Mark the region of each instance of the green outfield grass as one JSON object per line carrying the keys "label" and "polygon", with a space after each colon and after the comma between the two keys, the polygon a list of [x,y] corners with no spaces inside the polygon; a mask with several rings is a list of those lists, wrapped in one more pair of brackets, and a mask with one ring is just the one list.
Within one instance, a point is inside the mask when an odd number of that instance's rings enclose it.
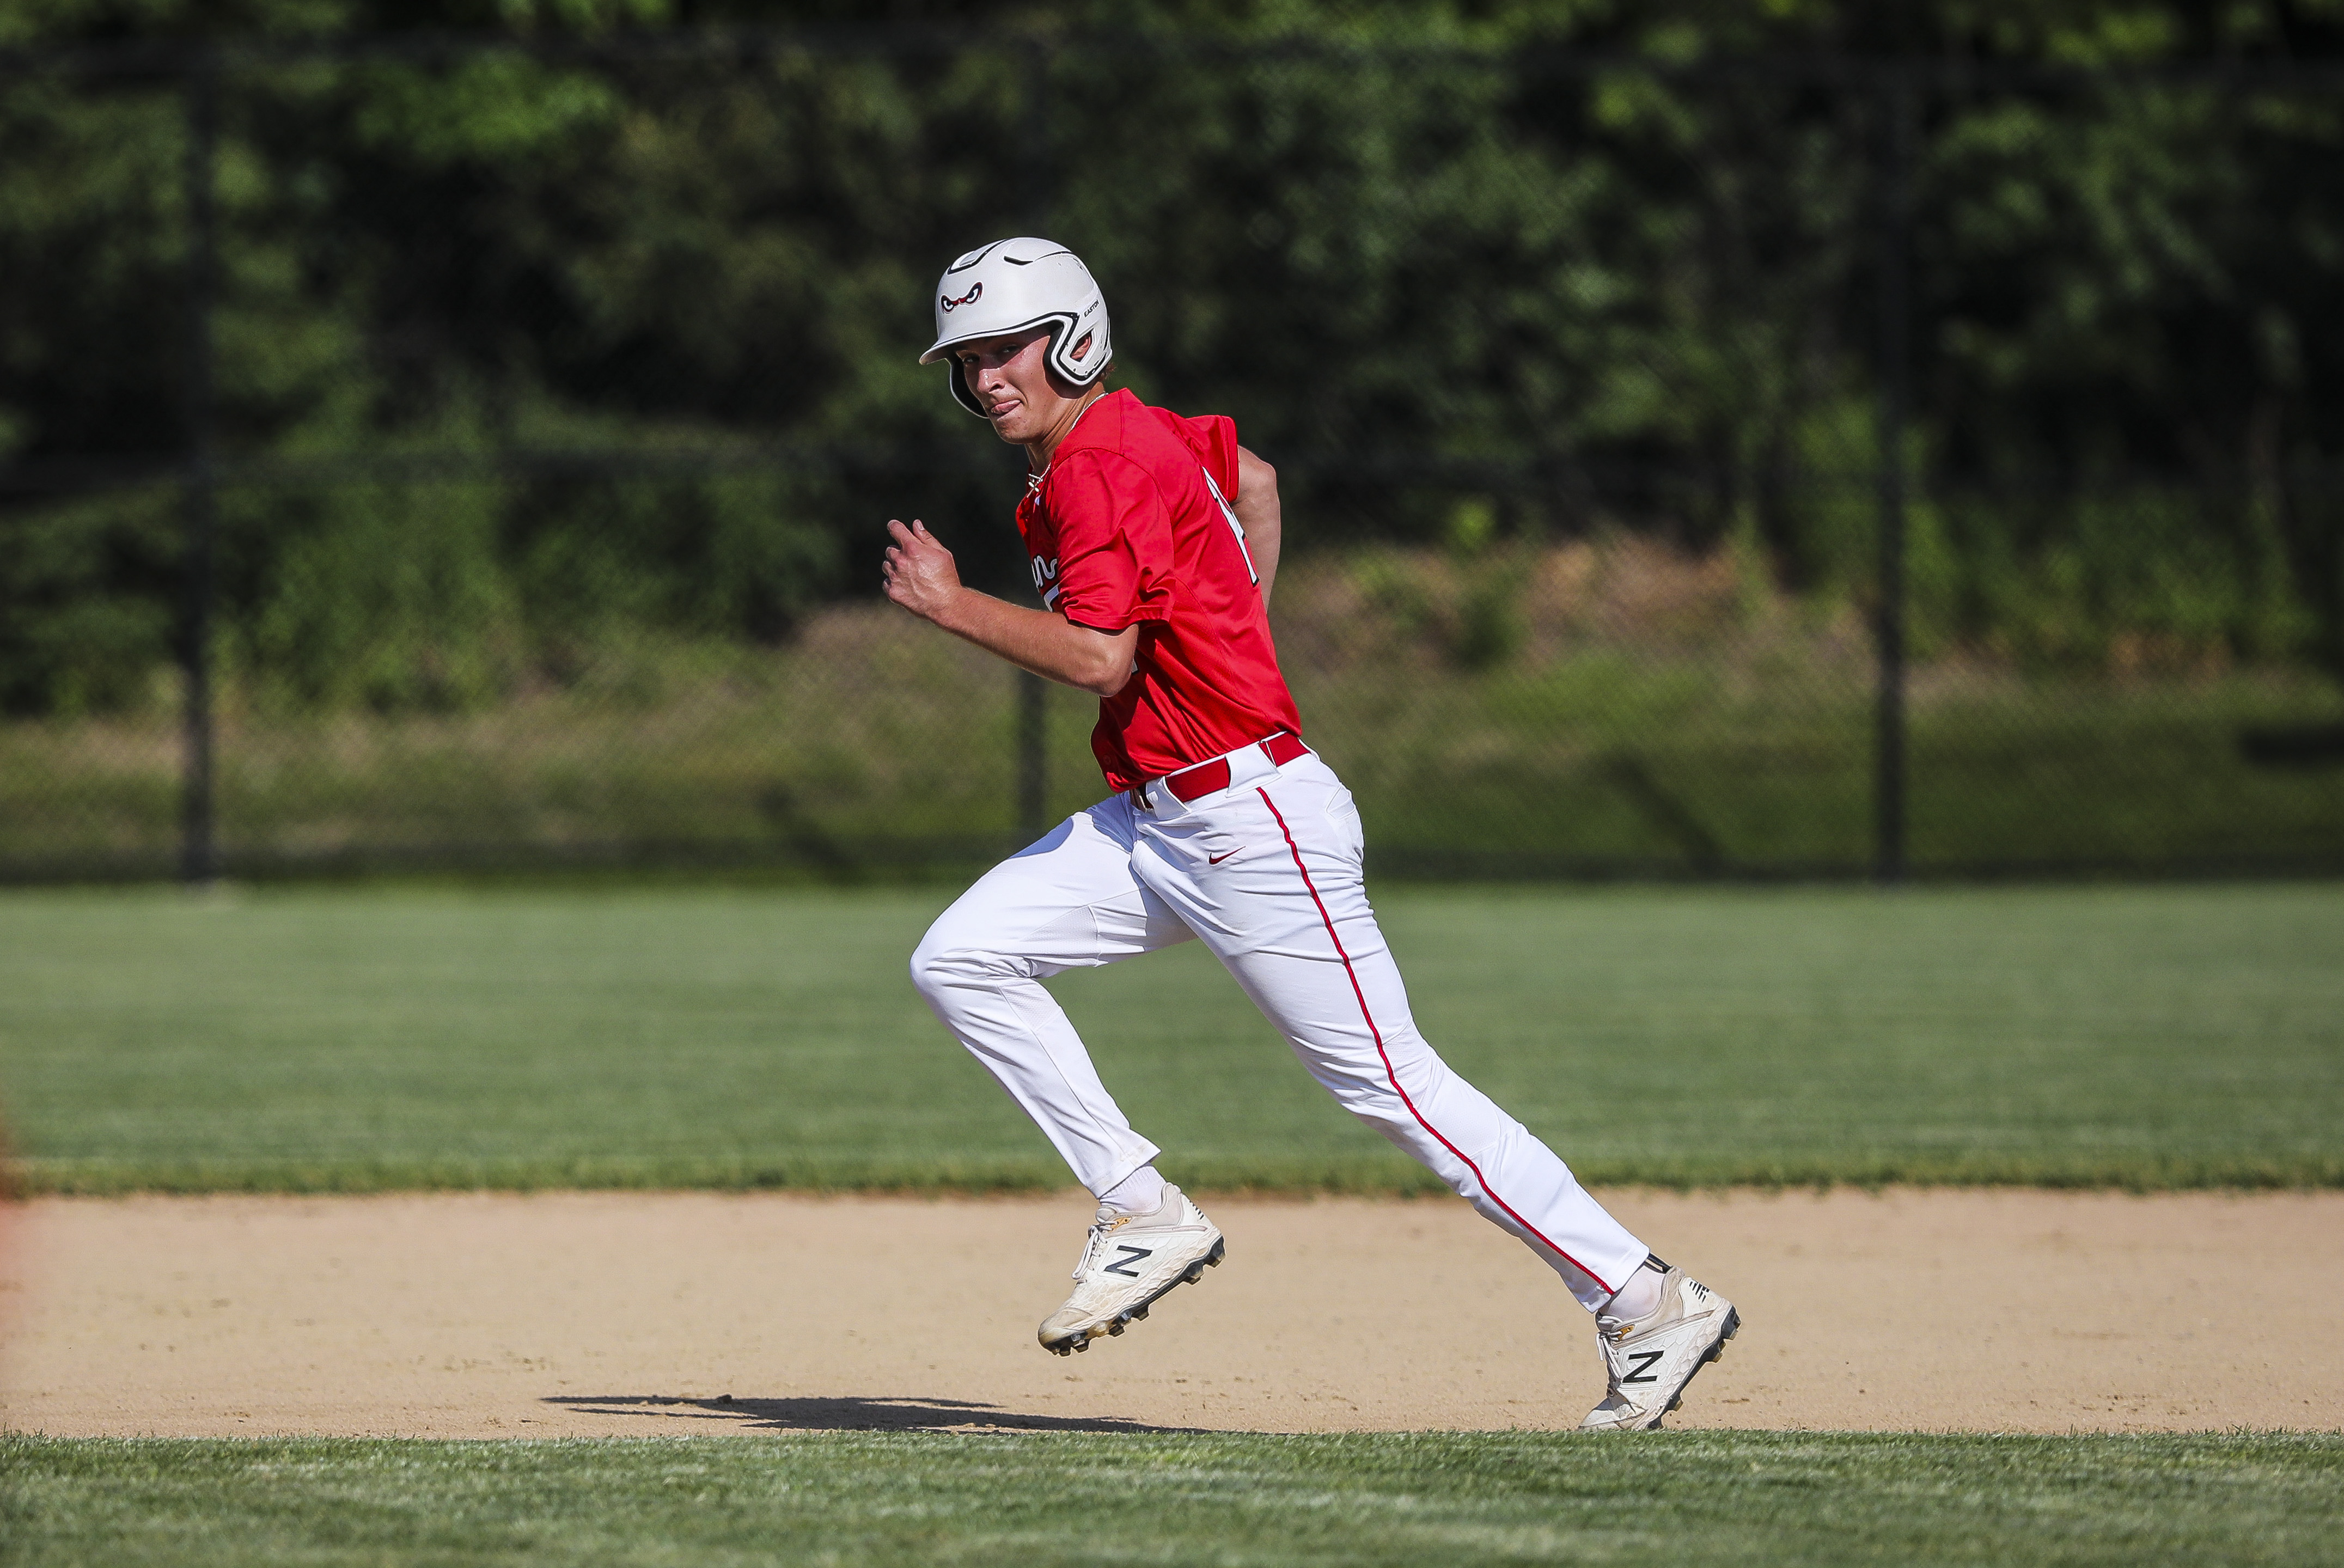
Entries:
{"label": "green outfield grass", "polygon": [[864,1435],[530,1443],[339,1440],[198,1442],[0,1439],[0,1512],[9,1561],[67,1565],[460,1565],[540,1562],[606,1564],[902,1563],[1409,1564],[1491,1563],[1865,1564],[2332,1563],[2344,1480],[2344,1439],[2332,1435],[2037,1437],[1698,1433],[1590,1440],[1567,1434],[1422,1434],[1327,1436],[1024,1434],[1015,1436]]}
{"label": "green outfield grass", "polygon": [[[35,1190],[357,1189],[432,1185],[1057,1186],[1068,1178],[1042,1138],[930,1017],[906,981],[905,956],[949,891],[451,889],[409,886],[187,896],[166,890],[0,894],[0,1076],[23,1181]],[[2162,1186],[2344,1185],[2344,888],[2305,885],[1874,890],[1388,890],[1381,907],[1428,1033],[1455,1063],[1596,1180],[1687,1183],[1918,1180]],[[1205,953],[1194,945],[1056,982],[1137,1125],[1166,1148],[1167,1172],[1198,1186],[1422,1191],[1430,1179],[1333,1106]]]}

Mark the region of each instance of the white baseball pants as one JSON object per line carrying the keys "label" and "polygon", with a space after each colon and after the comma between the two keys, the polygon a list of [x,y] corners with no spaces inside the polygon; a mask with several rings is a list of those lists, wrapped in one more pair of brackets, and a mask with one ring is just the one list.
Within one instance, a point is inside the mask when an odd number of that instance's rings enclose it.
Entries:
{"label": "white baseball pants", "polygon": [[1276,768],[1258,746],[1230,753],[1231,785],[1186,804],[1152,784],[1146,809],[1121,794],[1079,813],[986,875],[936,920],[911,960],[912,978],[946,1028],[983,1061],[1096,1195],[1154,1160],[1159,1148],[1135,1131],[1101,1082],[1082,1040],[1041,981],[1072,968],[1097,966],[1198,936],[1285,1037],[1310,1073],[1340,1102],[1542,1257],[1592,1310],[1648,1256],[1646,1248],[1584,1192],[1560,1157],[1442,1062],[1415,1027],[1402,980],[1362,888],[1362,826],[1349,790],[1314,754]]}

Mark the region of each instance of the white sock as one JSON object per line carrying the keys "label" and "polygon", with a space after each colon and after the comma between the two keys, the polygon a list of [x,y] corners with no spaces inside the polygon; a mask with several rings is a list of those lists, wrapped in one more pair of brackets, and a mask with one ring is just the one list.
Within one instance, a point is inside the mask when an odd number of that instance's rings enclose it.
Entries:
{"label": "white sock", "polygon": [[1636,1269],[1625,1283],[1599,1310],[1599,1316],[1631,1321],[1648,1316],[1661,1305],[1666,1266],[1655,1267],[1659,1259],[1648,1257],[1646,1262]]}
{"label": "white sock", "polygon": [[1152,1214],[1162,1207],[1167,1185],[1151,1165],[1140,1168],[1097,1197],[1101,1203],[1122,1213],[1136,1216]]}

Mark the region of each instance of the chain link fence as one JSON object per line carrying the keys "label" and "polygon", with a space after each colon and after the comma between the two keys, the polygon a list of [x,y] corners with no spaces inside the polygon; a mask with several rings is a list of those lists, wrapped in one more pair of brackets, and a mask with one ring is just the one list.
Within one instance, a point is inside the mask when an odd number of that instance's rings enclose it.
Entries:
{"label": "chain link fence", "polygon": [[980,862],[1098,794],[1086,699],[1019,677],[875,599],[884,520],[924,517],[983,587],[1026,597],[1011,515],[1022,466],[914,364],[943,262],[1003,233],[1046,232],[1088,260],[1116,315],[1118,383],[1187,412],[1224,412],[1280,471],[1288,542],[1272,618],[1311,740],[1359,795],[1378,872],[1440,875],[1862,875],[2332,870],[2344,865],[2344,72],[2308,64],[2094,70],[1833,57],[1708,59],[893,32],[554,38],[400,36],[54,49],[0,56],[0,245],[12,281],[0,348],[0,876],[248,875],[395,866],[789,865],[844,876]]}

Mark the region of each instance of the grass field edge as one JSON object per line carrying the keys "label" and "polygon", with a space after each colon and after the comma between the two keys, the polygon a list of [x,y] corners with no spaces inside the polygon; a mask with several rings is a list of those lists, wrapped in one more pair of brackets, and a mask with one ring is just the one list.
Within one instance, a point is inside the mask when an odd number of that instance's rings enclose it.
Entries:
{"label": "grass field edge", "polygon": [[[13,1198],[243,1195],[327,1196],[427,1192],[666,1191],[769,1192],[981,1198],[1071,1190],[1066,1172],[1040,1162],[927,1165],[652,1159],[583,1159],[542,1161],[134,1163],[19,1156],[0,1163],[0,1190]],[[2344,1190],[2344,1157],[2303,1156],[2255,1158],[2115,1159],[1999,1158],[1882,1158],[1871,1160],[1685,1163],[1595,1160],[1573,1165],[1587,1187],[1693,1191],[1922,1189],[2021,1189],[2142,1193],[2195,1191],[2263,1192]],[[1363,1162],[1357,1166],[1167,1159],[1166,1175],[1198,1195],[1299,1199],[1341,1197],[1409,1199],[1447,1194],[1448,1189],[1427,1170]]]}
{"label": "grass field edge", "polygon": [[[1177,1431],[807,1430],[713,1433],[469,1437],[258,1432],[237,1436],[66,1435],[0,1428],[0,1450],[215,1452],[247,1454],[265,1449],[358,1452],[415,1450],[541,1453],[564,1448],[656,1452],[702,1447],[728,1452],[745,1442],[884,1448],[965,1448],[995,1444],[1131,1448],[1245,1446],[1319,1451],[1413,1448],[1462,1443],[1532,1448],[1586,1446],[1604,1452],[1623,1446],[1622,1434],[1581,1431],[1571,1428],[1428,1428],[1388,1431]],[[1925,1429],[1879,1430],[1722,1428],[1671,1429],[1627,1436],[1626,1444],[1678,1449],[1796,1448],[1863,1449],[1915,1444],[1946,1448],[1966,1447],[2236,1450],[2269,1445],[2344,1453],[2344,1429],[2233,1426],[2135,1431],[2038,1431]]]}

